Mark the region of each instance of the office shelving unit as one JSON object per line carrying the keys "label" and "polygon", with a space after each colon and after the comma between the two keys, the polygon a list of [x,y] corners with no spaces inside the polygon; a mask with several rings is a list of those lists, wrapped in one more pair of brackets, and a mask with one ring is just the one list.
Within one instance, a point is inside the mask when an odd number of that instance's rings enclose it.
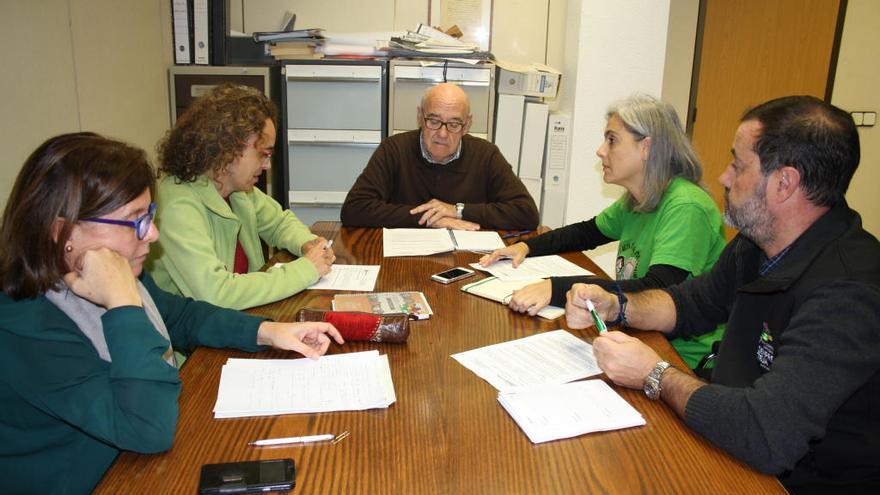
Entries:
{"label": "office shelving unit", "polygon": [[273,193],[280,203],[291,208],[305,224],[323,220],[337,221],[345,196],[383,138],[387,136],[387,96],[388,92],[387,61],[316,60],[312,61],[297,61],[279,68],[275,77],[281,92],[283,122],[279,150],[283,162],[274,176],[279,179]]}

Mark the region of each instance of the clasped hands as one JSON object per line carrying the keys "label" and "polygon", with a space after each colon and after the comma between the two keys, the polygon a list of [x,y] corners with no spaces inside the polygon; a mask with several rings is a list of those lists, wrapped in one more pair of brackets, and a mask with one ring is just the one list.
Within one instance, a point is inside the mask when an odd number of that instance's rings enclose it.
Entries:
{"label": "clasped hands", "polygon": [[456,206],[436,199],[431,200],[418,206],[410,210],[410,214],[415,215],[421,214],[418,223],[427,227],[436,228],[444,228],[456,230],[464,230],[475,231],[480,229],[480,225],[475,223],[458,218]]}

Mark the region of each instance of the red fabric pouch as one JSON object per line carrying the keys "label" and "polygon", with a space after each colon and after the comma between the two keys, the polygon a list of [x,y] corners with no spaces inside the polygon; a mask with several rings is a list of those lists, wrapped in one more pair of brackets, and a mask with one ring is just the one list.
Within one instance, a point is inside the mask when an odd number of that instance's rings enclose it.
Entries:
{"label": "red fabric pouch", "polygon": [[409,316],[405,313],[381,315],[363,312],[350,312],[336,311],[314,308],[303,308],[297,314],[296,321],[300,322],[317,321],[323,321],[333,324],[346,341],[367,341],[389,343],[405,343],[409,334]]}

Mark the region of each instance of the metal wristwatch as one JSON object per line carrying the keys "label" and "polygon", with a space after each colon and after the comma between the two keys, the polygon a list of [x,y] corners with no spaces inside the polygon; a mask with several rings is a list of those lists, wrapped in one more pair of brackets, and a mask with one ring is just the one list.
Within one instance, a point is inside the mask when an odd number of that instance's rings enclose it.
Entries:
{"label": "metal wristwatch", "polygon": [[663,374],[667,369],[671,367],[670,363],[663,361],[659,361],[644,380],[644,391],[647,397],[652,400],[658,400],[660,397],[661,389],[660,382]]}
{"label": "metal wristwatch", "polygon": [[456,203],[455,205],[457,218],[462,219],[463,217],[463,210],[466,204],[462,203]]}

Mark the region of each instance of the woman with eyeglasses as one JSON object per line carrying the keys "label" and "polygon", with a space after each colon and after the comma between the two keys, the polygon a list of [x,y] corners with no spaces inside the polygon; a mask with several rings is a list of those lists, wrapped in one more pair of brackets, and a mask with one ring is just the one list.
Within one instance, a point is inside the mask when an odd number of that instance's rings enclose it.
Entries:
{"label": "woman with eyeglasses", "polygon": [[[255,186],[262,173],[270,168],[276,137],[277,110],[272,102],[254,88],[225,84],[196,100],[180,117],[158,146],[160,170],[164,175],[158,186],[158,221],[163,234],[146,267],[159,286],[167,291],[235,309],[242,309],[270,303],[300,292],[328,273],[336,257],[325,239],[314,235],[290,210],[286,210]],[[261,240],[268,245],[287,250],[300,258],[264,272],[259,271],[265,262]]]}
{"label": "woman with eyeglasses", "polygon": [[0,228],[0,448],[1,492],[89,493],[122,449],[151,454],[169,449],[174,439],[180,383],[172,348],[201,345],[257,351],[266,346],[294,350],[312,358],[325,353],[332,338],[343,343],[336,329],[326,323],[277,323],[163,292],[141,268],[159,233],[153,221],[154,173],[142,150],[89,132],[52,137],[33,152],[24,164],[8,200]]}
{"label": "woman with eyeglasses", "polygon": [[[623,196],[593,219],[569,225],[495,251],[479,260],[481,265],[488,266],[504,256],[511,258],[513,266],[518,266],[526,257],[589,249],[619,240],[615,282],[593,277],[556,277],[528,286],[515,292],[509,304],[510,309],[532,315],[547,305],[565,306],[567,292],[574,283],[592,283],[618,293],[670,286],[707,271],[712,267],[726,244],[721,216],[716,205],[701,185],[702,167],[672,106],[649,95],[637,94],[613,104],[607,111],[604,141],[596,153],[602,161],[603,180],[607,183],[622,186],[625,190]],[[675,338],[670,342],[692,369],[710,352],[712,343],[720,339],[723,328],[694,339]],[[619,316],[610,325],[625,324],[625,310]]]}

